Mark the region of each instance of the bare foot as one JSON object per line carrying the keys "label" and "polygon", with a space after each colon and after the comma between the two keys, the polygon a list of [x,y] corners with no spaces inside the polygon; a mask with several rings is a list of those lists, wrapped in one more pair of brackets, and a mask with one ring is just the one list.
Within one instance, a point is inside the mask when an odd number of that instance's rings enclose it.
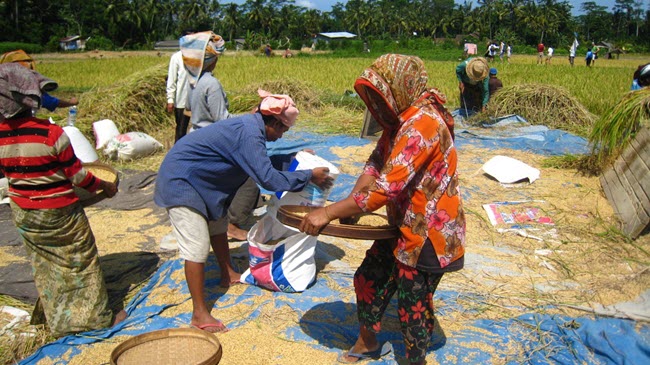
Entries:
{"label": "bare foot", "polygon": [[224,288],[227,288],[234,285],[240,284],[240,282],[241,274],[239,273],[234,272],[224,275],[221,276],[220,286]]}
{"label": "bare foot", "polygon": [[127,318],[127,313],[124,311],[126,310],[122,310],[116,314],[112,326],[114,326],[122,322]]}
{"label": "bare foot", "polygon": [[247,240],[247,237],[248,231],[242,229],[234,225],[229,223],[228,228],[227,235],[229,239],[235,239],[233,240],[243,241]]}

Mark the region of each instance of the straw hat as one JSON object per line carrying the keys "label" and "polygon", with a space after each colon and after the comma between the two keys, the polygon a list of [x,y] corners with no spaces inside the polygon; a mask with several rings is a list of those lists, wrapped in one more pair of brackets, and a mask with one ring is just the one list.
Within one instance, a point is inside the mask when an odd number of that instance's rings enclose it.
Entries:
{"label": "straw hat", "polygon": [[484,79],[488,76],[489,68],[487,61],[484,58],[478,57],[477,58],[473,58],[467,63],[466,68],[466,73],[470,80],[474,82],[480,81]]}

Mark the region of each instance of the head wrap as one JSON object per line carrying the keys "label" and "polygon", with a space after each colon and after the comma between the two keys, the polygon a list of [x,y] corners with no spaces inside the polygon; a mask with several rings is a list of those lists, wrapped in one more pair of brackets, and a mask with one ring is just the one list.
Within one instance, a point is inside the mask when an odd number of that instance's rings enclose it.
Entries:
{"label": "head wrap", "polygon": [[35,71],[27,68],[17,63],[7,63],[5,64],[0,64],[0,112],[5,118],[9,119],[22,112],[40,107],[42,91],[49,92],[54,90],[58,87],[57,83]]}
{"label": "head wrap", "polygon": [[258,94],[262,99],[259,108],[260,112],[264,115],[271,115],[281,120],[284,125],[291,128],[295,123],[299,112],[295,105],[294,101],[288,95],[272,94],[262,89],[258,89]]}
{"label": "head wrap", "polygon": [[480,57],[470,59],[466,66],[465,70],[467,75],[470,80],[474,82],[478,82],[484,80],[488,76],[488,72],[489,68],[487,61],[481,57]]}
{"label": "head wrap", "polygon": [[14,50],[16,51],[11,51],[3,54],[0,58],[0,64],[7,63],[17,63],[21,65],[30,69],[35,70],[36,68],[36,63],[34,59],[30,57],[27,53],[22,50]]}
{"label": "head wrap", "polygon": [[191,86],[195,85],[202,72],[217,62],[217,58],[225,51],[225,42],[222,37],[210,31],[206,31],[187,35],[180,38],[179,43],[185,67],[190,75],[189,81]]}
{"label": "head wrap", "polygon": [[395,129],[400,123],[398,115],[414,103],[427,89],[428,75],[421,59],[417,57],[395,54],[387,54],[380,57],[356,79],[354,87],[358,94],[362,99],[373,116],[384,128]]}

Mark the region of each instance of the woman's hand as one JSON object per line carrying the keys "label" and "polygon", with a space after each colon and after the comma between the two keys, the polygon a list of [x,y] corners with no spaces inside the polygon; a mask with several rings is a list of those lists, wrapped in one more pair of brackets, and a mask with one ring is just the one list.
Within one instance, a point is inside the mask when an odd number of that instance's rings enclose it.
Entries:
{"label": "woman's hand", "polygon": [[317,237],[322,228],[328,224],[333,218],[329,213],[327,207],[323,208],[316,209],[311,212],[304,217],[299,227],[299,230],[304,233]]}
{"label": "woman's hand", "polygon": [[117,185],[111,182],[106,181],[104,180],[100,180],[100,182],[99,189],[103,190],[107,197],[111,198],[117,194],[118,190]]}

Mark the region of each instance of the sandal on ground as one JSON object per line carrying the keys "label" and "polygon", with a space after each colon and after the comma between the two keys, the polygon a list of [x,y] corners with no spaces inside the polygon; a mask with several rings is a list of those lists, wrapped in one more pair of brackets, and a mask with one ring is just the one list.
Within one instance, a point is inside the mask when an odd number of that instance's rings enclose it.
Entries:
{"label": "sandal on ground", "polygon": [[[337,361],[340,363],[355,363],[363,361],[372,359],[376,360],[388,354],[393,350],[391,342],[387,342],[375,350],[362,353],[354,353],[351,348],[349,351],[338,356]],[[346,357],[353,357],[357,359],[351,361],[346,359]]]}
{"label": "sandal on ground", "polygon": [[223,325],[224,324],[220,322],[218,323],[209,323],[198,325],[190,325],[194,328],[200,329],[210,333],[216,333],[227,332],[228,328]]}

